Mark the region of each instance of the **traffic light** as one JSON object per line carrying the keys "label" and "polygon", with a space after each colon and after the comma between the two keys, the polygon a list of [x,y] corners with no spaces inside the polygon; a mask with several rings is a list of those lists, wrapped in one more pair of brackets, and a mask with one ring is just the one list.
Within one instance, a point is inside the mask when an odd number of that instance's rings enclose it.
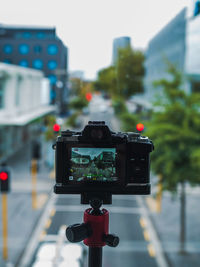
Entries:
{"label": "traffic light", "polygon": [[136,126],[136,129],[140,132],[142,132],[144,129],[144,125],[142,123],[138,123]]}
{"label": "traffic light", "polygon": [[88,94],[87,92],[85,96],[87,101],[90,102],[92,99],[92,94],[88,92]]}
{"label": "traffic light", "polygon": [[53,130],[56,134],[57,133],[59,132],[61,127],[60,126],[59,124],[54,124],[53,126]]}
{"label": "traffic light", "polygon": [[5,193],[10,191],[10,172],[7,167],[0,167],[0,192],[1,192]]}

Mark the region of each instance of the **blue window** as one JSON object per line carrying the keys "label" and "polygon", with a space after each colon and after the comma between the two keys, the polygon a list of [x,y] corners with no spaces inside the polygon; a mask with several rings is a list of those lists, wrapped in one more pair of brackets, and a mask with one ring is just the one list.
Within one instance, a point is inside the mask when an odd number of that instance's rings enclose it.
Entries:
{"label": "blue window", "polygon": [[52,85],[56,84],[57,78],[55,75],[49,75],[48,77],[50,81],[50,82]]}
{"label": "blue window", "polygon": [[12,62],[13,61],[9,59],[5,59],[3,62],[7,64],[11,64]]}
{"label": "blue window", "polygon": [[7,44],[5,45],[4,45],[3,49],[4,53],[9,54],[11,54],[13,50],[13,49],[12,45]]}
{"label": "blue window", "polygon": [[35,59],[33,62],[33,67],[37,69],[42,69],[43,65],[43,62],[39,59]]}
{"label": "blue window", "polygon": [[38,54],[42,52],[42,47],[39,45],[35,45],[34,48],[34,52]]}
{"label": "blue window", "polygon": [[42,39],[45,37],[45,33],[43,32],[39,32],[36,34],[37,38]]}
{"label": "blue window", "polygon": [[48,62],[48,68],[52,70],[56,68],[57,66],[57,62],[53,60],[52,60]]}
{"label": "blue window", "polygon": [[24,32],[23,35],[24,38],[29,39],[31,37],[31,33],[29,32]]}
{"label": "blue window", "polygon": [[28,61],[26,60],[21,60],[19,63],[19,65],[24,67],[28,67]]}
{"label": "blue window", "polygon": [[28,54],[29,52],[29,46],[26,44],[21,44],[19,47],[19,52],[22,54]]}
{"label": "blue window", "polygon": [[52,44],[50,46],[49,44],[47,50],[48,54],[53,55],[57,54],[58,52],[58,47],[56,45]]}

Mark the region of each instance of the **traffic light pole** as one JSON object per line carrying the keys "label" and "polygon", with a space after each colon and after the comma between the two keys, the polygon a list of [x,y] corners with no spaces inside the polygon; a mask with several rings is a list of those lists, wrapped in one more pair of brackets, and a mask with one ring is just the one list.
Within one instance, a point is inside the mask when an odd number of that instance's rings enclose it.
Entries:
{"label": "traffic light pole", "polygon": [[3,243],[3,248],[2,252],[3,254],[3,259],[6,260],[8,259],[8,241],[7,243],[8,235],[8,228],[7,224],[8,226],[7,211],[7,195],[6,193],[2,193],[2,227]]}

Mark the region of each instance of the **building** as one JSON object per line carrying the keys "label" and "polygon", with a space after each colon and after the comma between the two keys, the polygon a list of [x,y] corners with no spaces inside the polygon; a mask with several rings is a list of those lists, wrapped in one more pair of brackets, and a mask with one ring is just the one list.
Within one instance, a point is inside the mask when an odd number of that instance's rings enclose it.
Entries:
{"label": "building", "polygon": [[153,102],[155,94],[155,91],[153,87],[153,82],[162,78],[166,78],[168,77],[166,60],[172,63],[184,74],[185,68],[186,42],[186,33],[187,19],[186,15],[187,9],[185,8],[173,19],[149,42],[148,47],[146,52],[145,71],[145,78],[144,82],[145,90],[145,98]]}
{"label": "building", "polygon": [[57,104],[58,113],[61,114],[66,112],[67,94],[67,67],[68,52],[67,48],[64,44],[58,37],[56,34],[56,30],[55,28],[15,26],[0,25],[0,61],[4,63],[13,64],[34,69],[43,71],[44,75],[50,80],[51,88],[51,96],[50,100],[52,104],[58,103]]}
{"label": "building", "polygon": [[185,72],[189,81],[191,91],[200,91],[200,62],[198,57],[200,53],[200,2],[199,0],[195,1],[193,0],[188,8],[187,17],[186,44],[186,53],[185,68]]}
{"label": "building", "polygon": [[48,79],[46,79],[41,71],[0,63],[0,162],[5,160],[19,150],[22,146],[27,144],[38,137],[41,133],[42,119],[47,115],[55,111],[55,107],[50,105],[49,104],[50,88]]}
{"label": "building", "polygon": [[129,37],[118,37],[120,38],[115,38],[113,42],[113,55],[112,60],[113,64],[115,64],[118,58],[118,51],[120,48],[124,48],[132,46],[131,45],[131,38]]}

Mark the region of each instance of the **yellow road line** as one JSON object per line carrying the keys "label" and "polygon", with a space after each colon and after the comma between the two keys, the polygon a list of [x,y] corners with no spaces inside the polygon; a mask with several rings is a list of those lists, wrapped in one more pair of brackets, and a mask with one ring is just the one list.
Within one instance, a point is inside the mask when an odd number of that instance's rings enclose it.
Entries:
{"label": "yellow road line", "polygon": [[147,224],[146,220],[142,217],[140,219],[140,224],[142,228],[144,228],[148,225]]}
{"label": "yellow road line", "polygon": [[42,241],[43,241],[46,234],[46,232],[47,231],[43,230],[40,235],[39,240]]}
{"label": "yellow road line", "polygon": [[147,247],[149,255],[152,257],[155,257],[156,253],[154,248],[152,244],[149,244]]}
{"label": "yellow road line", "polygon": [[150,236],[148,231],[146,230],[143,231],[144,238],[146,241],[150,241]]}
{"label": "yellow road line", "polygon": [[56,211],[54,208],[53,208],[50,213],[50,217],[53,217],[55,215]]}
{"label": "yellow road line", "polygon": [[46,223],[45,226],[45,227],[47,230],[50,226],[52,222],[53,221],[49,218]]}

